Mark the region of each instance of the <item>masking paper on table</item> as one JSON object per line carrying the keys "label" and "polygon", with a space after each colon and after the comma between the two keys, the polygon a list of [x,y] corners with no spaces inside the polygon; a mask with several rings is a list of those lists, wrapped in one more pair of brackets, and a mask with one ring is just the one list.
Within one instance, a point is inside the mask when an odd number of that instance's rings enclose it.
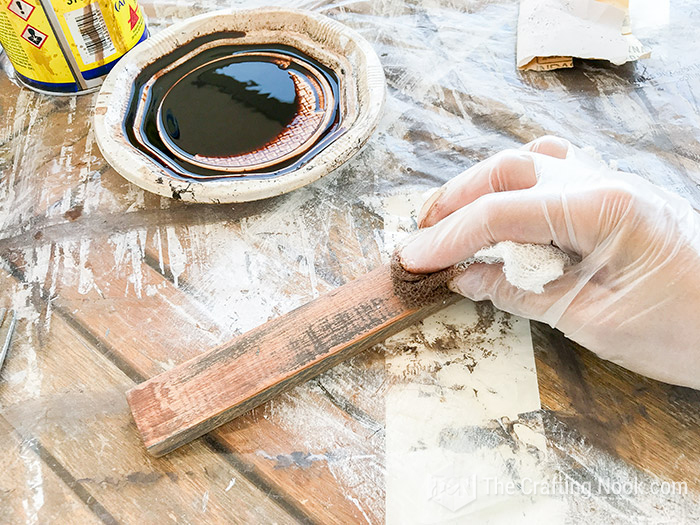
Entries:
{"label": "masking paper on table", "polygon": [[[555,476],[542,424],[535,363],[528,321],[497,310],[489,304],[462,300],[384,342],[387,379],[386,396],[386,524],[391,525],[473,523],[488,525],[537,524],[550,520],[562,522],[567,508],[562,500],[537,489]],[[384,220],[382,250],[386,259],[416,226],[416,215],[427,195],[417,193],[397,195],[369,203]]]}
{"label": "masking paper on table", "polygon": [[607,60],[616,65],[651,56],[650,52],[631,32],[629,20],[629,0],[521,0],[518,24],[517,63],[518,69],[540,71],[573,67],[573,57],[577,58]]}

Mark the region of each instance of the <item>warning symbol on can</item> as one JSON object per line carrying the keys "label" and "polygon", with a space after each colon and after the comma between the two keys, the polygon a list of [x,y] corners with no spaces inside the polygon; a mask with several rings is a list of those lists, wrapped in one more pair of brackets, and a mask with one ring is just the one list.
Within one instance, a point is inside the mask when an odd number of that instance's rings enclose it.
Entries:
{"label": "warning symbol on can", "polygon": [[34,9],[34,6],[23,0],[14,0],[7,6],[10,11],[24,20],[27,21],[31,15]]}
{"label": "warning symbol on can", "polygon": [[21,36],[24,39],[39,49],[43,46],[48,36],[37,29],[29,25],[27,25]]}
{"label": "warning symbol on can", "polygon": [[119,58],[149,36],[143,12],[139,6],[139,0],[0,0],[0,43],[14,67],[16,78],[23,84],[36,91],[51,94],[85,93],[97,89]]}

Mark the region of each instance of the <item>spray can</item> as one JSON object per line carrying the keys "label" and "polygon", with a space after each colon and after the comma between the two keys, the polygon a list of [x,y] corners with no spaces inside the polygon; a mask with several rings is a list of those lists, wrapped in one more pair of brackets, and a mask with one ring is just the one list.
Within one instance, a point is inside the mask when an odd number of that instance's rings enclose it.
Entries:
{"label": "spray can", "polygon": [[91,92],[97,89],[106,75],[121,57],[137,44],[147,38],[148,32],[143,14],[137,0],[0,0],[0,42],[14,68],[18,81],[36,91],[49,94],[70,94]]}

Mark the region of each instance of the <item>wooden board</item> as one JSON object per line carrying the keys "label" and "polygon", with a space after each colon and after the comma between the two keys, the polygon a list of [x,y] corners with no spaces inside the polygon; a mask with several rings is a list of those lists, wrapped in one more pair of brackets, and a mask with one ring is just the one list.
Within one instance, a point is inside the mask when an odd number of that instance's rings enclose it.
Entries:
{"label": "wooden board", "polygon": [[165,454],[252,409],[282,392],[327,370],[338,363],[421,320],[456,300],[457,295],[443,302],[418,309],[406,307],[393,292],[389,266],[382,267],[311,302],[240,336],[231,341],[144,382],[126,394],[133,416],[148,450],[156,456]]}
{"label": "wooden board", "polygon": [[[532,322],[532,331],[544,418],[552,450],[559,454],[575,456],[572,452],[576,447],[593,447],[598,451],[623,459],[625,463],[663,479],[686,482],[691,490],[700,492],[700,479],[697,475],[697,466],[700,462],[700,442],[695,438],[700,421],[700,391],[672,385],[649,379],[599,358],[591,352],[571,342],[560,333],[543,324]],[[573,459],[564,459],[562,463],[577,464]],[[683,461],[678,460],[679,449],[682,449]]]}

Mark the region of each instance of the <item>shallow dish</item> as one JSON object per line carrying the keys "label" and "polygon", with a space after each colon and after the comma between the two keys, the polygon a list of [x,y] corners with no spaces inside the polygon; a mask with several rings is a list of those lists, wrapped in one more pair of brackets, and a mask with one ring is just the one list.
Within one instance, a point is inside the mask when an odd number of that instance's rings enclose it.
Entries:
{"label": "shallow dish", "polygon": [[[362,147],[377,125],[385,97],[385,79],[378,57],[369,44],[353,30],[322,15],[299,10],[265,8],[245,11],[222,11],[191,18],[162,31],[127,54],[107,77],[97,98],[94,121],[97,142],[105,158],[121,175],[144,189],[165,196],[196,202],[238,202],[261,199],[285,193],[316,180],[338,167]],[[299,115],[288,114],[279,126],[256,151],[244,152],[233,147],[230,155],[221,152],[223,132],[213,131],[211,144],[201,137],[188,144],[179,143],[180,129],[192,124],[191,108],[182,103],[189,95],[176,92],[191,73],[222,65],[229,68],[251,56],[268,60],[284,70],[290,69],[297,95],[295,102]],[[246,103],[269,105],[269,93],[258,86],[253,94],[245,93]],[[218,90],[239,90],[252,83],[239,75],[233,87],[216,85]],[[209,95],[194,92],[194,100],[205,101]],[[272,99],[277,108],[289,108]],[[227,121],[221,118],[218,126],[225,126]],[[232,137],[237,123],[231,122]],[[262,78],[267,78],[272,71],[266,71]],[[178,116],[177,107],[185,108]]]}

